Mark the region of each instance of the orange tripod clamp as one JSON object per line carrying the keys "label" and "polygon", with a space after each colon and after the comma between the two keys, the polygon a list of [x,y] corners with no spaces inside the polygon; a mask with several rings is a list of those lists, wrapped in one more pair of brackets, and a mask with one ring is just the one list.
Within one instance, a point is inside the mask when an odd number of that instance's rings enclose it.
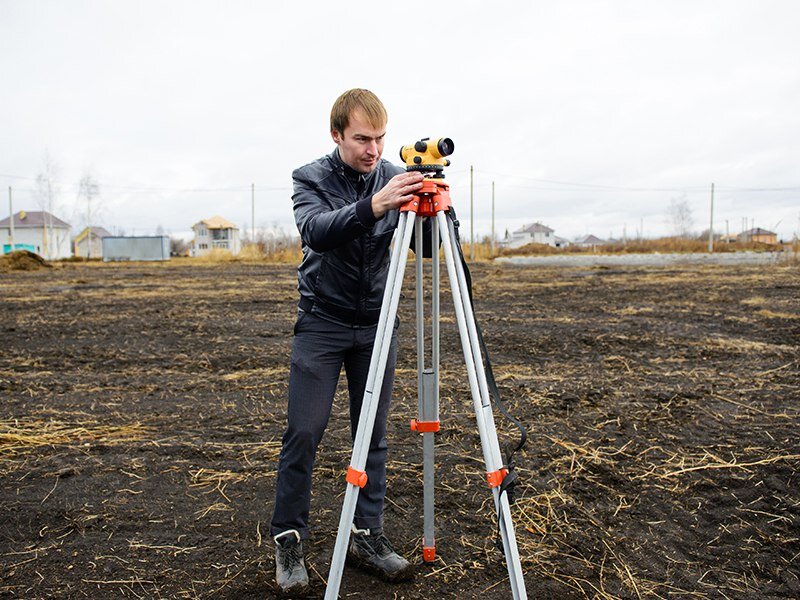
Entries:
{"label": "orange tripod clamp", "polygon": [[353,485],[361,488],[365,487],[368,478],[366,472],[358,470],[351,466],[349,466],[347,471],[346,480],[349,483]]}
{"label": "orange tripod clamp", "polygon": [[490,488],[499,487],[508,473],[508,471],[506,468],[502,468],[496,471],[487,473],[486,475],[488,484]]}
{"label": "orange tripod clamp", "polygon": [[417,192],[412,200],[400,207],[401,212],[413,211],[419,216],[434,217],[438,211],[447,211],[451,207],[452,203],[449,193],[449,185],[443,181],[430,178],[425,178],[422,183],[422,188]]}
{"label": "orange tripod clamp", "polygon": [[422,433],[431,432],[438,432],[440,429],[440,421],[420,421],[416,419],[412,419],[410,422],[410,429],[413,431]]}

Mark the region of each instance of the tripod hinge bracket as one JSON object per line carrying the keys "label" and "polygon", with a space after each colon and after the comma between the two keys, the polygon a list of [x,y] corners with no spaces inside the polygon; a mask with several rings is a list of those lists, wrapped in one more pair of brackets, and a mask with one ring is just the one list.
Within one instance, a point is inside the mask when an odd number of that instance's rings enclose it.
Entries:
{"label": "tripod hinge bracket", "polygon": [[410,422],[410,427],[412,431],[423,433],[430,432],[438,432],[440,429],[440,421],[420,421],[416,419],[412,419]]}
{"label": "tripod hinge bracket", "polygon": [[358,470],[351,466],[349,466],[347,471],[346,480],[349,483],[360,488],[365,487],[368,479],[366,472]]}
{"label": "tripod hinge bracket", "polygon": [[487,481],[490,488],[493,488],[501,486],[502,482],[508,474],[508,469],[502,468],[496,471],[487,473]]}

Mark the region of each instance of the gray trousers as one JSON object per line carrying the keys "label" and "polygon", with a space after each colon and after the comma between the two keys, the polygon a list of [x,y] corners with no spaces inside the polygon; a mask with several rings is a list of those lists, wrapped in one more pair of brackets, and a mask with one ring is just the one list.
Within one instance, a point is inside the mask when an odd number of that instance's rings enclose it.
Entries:
{"label": "gray trousers", "polygon": [[[298,530],[302,539],[307,539],[313,465],[316,452],[328,422],[341,369],[344,364],[349,392],[351,436],[355,437],[377,327],[353,328],[333,323],[310,313],[300,311],[295,325],[291,359],[287,421],[287,427],[283,436],[277,476],[275,504],[269,533],[274,536],[291,529]],[[357,528],[378,530],[383,528],[383,511],[386,486],[386,425],[393,384],[397,350],[396,326],[393,335],[365,470],[369,479],[366,486],[360,490],[354,520]],[[347,466],[342,465],[342,486]]]}

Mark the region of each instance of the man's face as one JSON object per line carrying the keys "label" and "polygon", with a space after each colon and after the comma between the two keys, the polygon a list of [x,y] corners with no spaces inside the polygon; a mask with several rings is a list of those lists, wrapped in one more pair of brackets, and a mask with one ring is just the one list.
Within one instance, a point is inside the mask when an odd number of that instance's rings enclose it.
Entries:
{"label": "man's face", "polygon": [[376,167],[383,151],[385,134],[385,127],[378,129],[374,128],[358,109],[350,113],[349,122],[343,133],[335,130],[331,132],[334,141],[338,146],[341,159],[348,165],[359,173],[369,173]]}

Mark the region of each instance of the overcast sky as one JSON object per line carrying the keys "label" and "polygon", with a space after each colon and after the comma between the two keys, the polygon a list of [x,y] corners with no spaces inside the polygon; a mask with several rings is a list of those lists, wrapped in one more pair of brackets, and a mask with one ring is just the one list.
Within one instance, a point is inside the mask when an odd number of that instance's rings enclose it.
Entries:
{"label": "overcast sky", "polygon": [[342,91],[357,86],[373,90],[390,112],[384,157],[398,164],[398,147],[422,137],[451,136],[456,148],[447,176],[462,225],[470,232],[470,165],[474,166],[474,226],[476,234],[488,235],[491,228],[491,183],[495,181],[497,234],[540,220],[568,239],[590,233],[604,237],[669,235],[668,205],[673,200],[689,202],[696,232],[708,228],[711,182],[715,183],[715,230],[739,232],[745,219],[789,239],[800,229],[800,1],[729,1],[388,2],[140,1],[135,2],[0,0],[0,183],[13,188],[14,210],[39,210],[34,181],[50,155],[58,185],[57,215],[78,227],[85,224],[85,206],[76,202],[78,180],[88,171],[100,182],[101,224],[131,233],[152,233],[158,228],[184,235],[196,221],[218,214],[250,230],[251,184],[255,184],[256,227],[280,226],[294,233],[291,205],[291,170],[333,150],[327,123],[331,104]]}

